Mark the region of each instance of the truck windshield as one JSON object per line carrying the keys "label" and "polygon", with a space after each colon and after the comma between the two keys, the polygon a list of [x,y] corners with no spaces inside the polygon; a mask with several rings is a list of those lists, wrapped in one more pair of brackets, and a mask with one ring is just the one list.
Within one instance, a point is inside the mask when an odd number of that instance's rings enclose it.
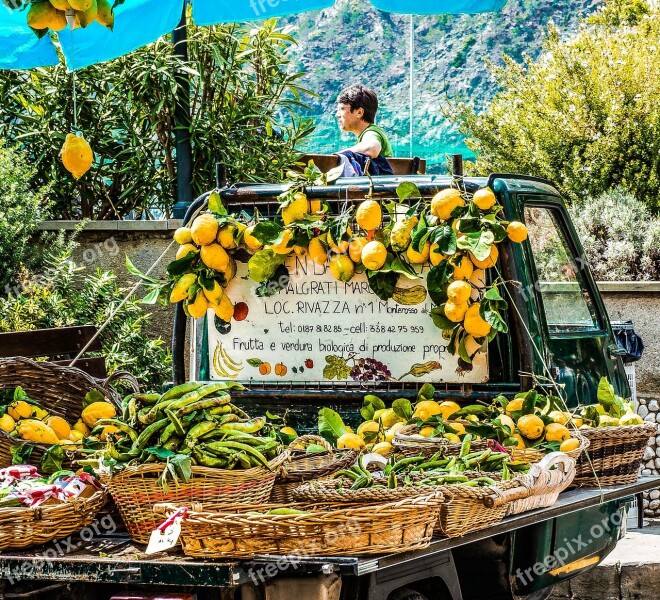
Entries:
{"label": "truck windshield", "polygon": [[525,206],[525,221],[529,231],[529,238],[534,258],[538,279],[535,285],[540,293],[548,328],[550,333],[567,333],[599,330],[600,328],[594,303],[584,279],[583,271],[586,266],[582,257],[575,256],[568,242],[555,210],[544,207],[529,206]]}

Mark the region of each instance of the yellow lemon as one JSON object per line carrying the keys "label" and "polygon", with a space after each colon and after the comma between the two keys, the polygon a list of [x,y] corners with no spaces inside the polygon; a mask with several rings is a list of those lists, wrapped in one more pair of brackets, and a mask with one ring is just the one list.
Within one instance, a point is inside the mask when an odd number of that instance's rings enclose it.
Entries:
{"label": "yellow lemon", "polygon": [[466,303],[457,304],[449,300],[445,305],[444,309],[445,315],[450,321],[458,323],[463,321],[468,310],[468,304]]}
{"label": "yellow lemon", "polygon": [[528,235],[528,231],[525,225],[520,222],[512,221],[507,227],[506,231],[510,240],[516,243],[520,243],[526,239]]}
{"label": "yellow lemon", "polygon": [[552,423],[546,426],[546,441],[551,442],[559,441],[562,442],[566,440],[571,437],[568,429],[563,425],[559,423]]}
{"label": "yellow lemon", "polygon": [[361,202],[356,211],[356,223],[363,229],[369,231],[374,230],[379,227],[382,219],[382,211],[379,203],[373,200],[366,200]]}
{"label": "yellow lemon", "polygon": [[391,442],[394,438],[397,433],[407,425],[403,422],[398,422],[393,425],[388,429],[386,430],[385,435],[385,441]]}
{"label": "yellow lemon", "polygon": [[421,428],[419,434],[424,437],[428,438],[433,437],[433,436],[435,432],[435,428],[430,426],[426,426]]}
{"label": "yellow lemon", "polygon": [[456,207],[465,205],[465,202],[458,189],[452,188],[448,188],[436,194],[431,201],[431,214],[438,217],[443,220],[447,220],[451,217],[451,213]]}
{"label": "yellow lemon", "polygon": [[538,416],[531,414],[524,415],[517,421],[517,428],[524,437],[531,440],[535,440],[541,438],[544,432],[545,426],[542,420]]}
{"label": "yellow lemon", "polygon": [[451,401],[444,401],[439,404],[440,409],[440,413],[443,419],[446,420],[453,414],[461,409],[460,405],[455,402]]}
{"label": "yellow lemon", "polygon": [[192,241],[192,237],[190,228],[186,227],[179,227],[174,233],[173,238],[178,244],[183,245],[188,244]]}
{"label": "yellow lemon", "polygon": [[467,309],[463,323],[463,326],[469,334],[476,338],[480,338],[489,334],[491,330],[491,326],[479,315],[480,303],[474,303]]}
{"label": "yellow lemon", "polygon": [[462,423],[455,421],[451,421],[447,424],[453,429],[454,429],[456,434],[459,435],[464,435],[466,432],[465,427]]}
{"label": "yellow lemon", "polygon": [[202,286],[202,291],[210,305],[218,305],[221,301],[224,294],[224,289],[218,282],[214,280],[213,283],[213,289],[209,290]]}
{"label": "yellow lemon", "polygon": [[412,244],[407,247],[406,254],[408,261],[412,264],[421,264],[425,263],[429,259],[430,251],[430,243],[426,242],[422,249],[422,251],[418,252],[413,249]]}
{"label": "yellow lemon", "polygon": [[463,304],[469,301],[472,290],[470,284],[463,280],[457,280],[450,283],[447,289],[447,296],[454,304]]}
{"label": "yellow lemon", "polygon": [[323,265],[327,260],[327,251],[325,246],[318,236],[309,241],[308,252],[310,257],[316,264]]}
{"label": "yellow lemon", "polygon": [[253,230],[254,232],[255,225],[251,225],[244,230],[243,237],[243,242],[248,249],[253,250],[258,250],[262,247],[262,243],[256,238],[252,234]]}
{"label": "yellow lemon", "polygon": [[236,239],[237,227],[231,223],[227,223],[219,228],[216,238],[216,240],[223,248],[228,249],[235,249],[237,245]]}
{"label": "yellow lemon", "polygon": [[451,433],[444,433],[442,437],[447,440],[451,443],[461,443],[461,439],[460,438],[457,434]]}
{"label": "yellow lemon", "polygon": [[347,255],[341,254],[332,257],[329,261],[329,269],[334,278],[340,281],[345,282],[349,281],[353,276],[355,267],[353,261]]}
{"label": "yellow lemon", "polygon": [[291,427],[286,426],[281,428],[280,431],[282,433],[289,436],[293,436],[297,437],[297,432]]}
{"label": "yellow lemon", "polygon": [[60,31],[66,28],[67,25],[65,13],[61,10],[57,10],[53,5],[48,2],[41,2],[31,4],[27,14],[27,24],[31,27],[38,30],[45,29],[50,29],[54,31]]}
{"label": "yellow lemon", "polygon": [[350,257],[356,264],[360,264],[362,261],[362,254],[363,248],[367,245],[368,241],[366,237],[362,236],[356,236],[351,239],[349,243],[348,252]]}
{"label": "yellow lemon", "polygon": [[51,416],[45,421],[48,426],[52,429],[60,439],[68,439],[71,432],[71,428],[67,421],[61,417],[57,416]]}
{"label": "yellow lemon", "polygon": [[190,316],[194,318],[200,318],[204,316],[209,307],[208,301],[203,293],[199,291],[193,302],[188,301],[188,303],[186,307]]}
{"label": "yellow lemon", "polygon": [[68,1],[66,0],[50,0],[50,3],[57,9],[61,11],[65,11],[71,9],[71,7]]}
{"label": "yellow lemon", "polygon": [[81,440],[85,437],[83,433],[77,430],[72,429],[69,436],[69,440],[76,442]]}
{"label": "yellow lemon", "polygon": [[200,254],[202,262],[208,267],[217,271],[224,272],[227,268],[229,264],[229,257],[225,249],[217,243],[212,243],[208,245],[202,246]]}
{"label": "yellow lemon", "polygon": [[76,11],[83,12],[89,9],[92,5],[92,0],[68,0],[71,7]]}
{"label": "yellow lemon", "polygon": [[188,273],[181,276],[174,285],[170,297],[170,302],[175,303],[179,302],[189,297],[189,289],[197,280],[197,276],[192,273]]}
{"label": "yellow lemon", "polygon": [[511,437],[515,438],[516,442],[516,445],[515,443],[516,448],[522,450],[526,449],[526,445],[524,439],[519,433],[514,433]]}
{"label": "yellow lemon", "polygon": [[234,311],[234,306],[231,300],[227,294],[223,294],[219,304],[215,305],[211,305],[211,307],[218,318],[223,321],[228,322],[232,319]]}
{"label": "yellow lemon", "polygon": [[458,260],[453,266],[453,278],[456,280],[469,279],[473,272],[474,266],[470,259],[466,256],[461,256]]}
{"label": "yellow lemon", "polygon": [[564,412],[555,410],[556,411],[551,411],[547,416],[552,419],[554,423],[558,423],[564,425],[566,424],[569,419],[570,415]]}
{"label": "yellow lemon", "polygon": [[19,400],[20,401],[15,401],[10,404],[6,412],[16,421],[23,418],[28,418],[32,416],[32,406],[25,401]]}
{"label": "yellow lemon", "polygon": [[72,429],[73,431],[77,431],[84,435],[84,436],[88,436],[90,433],[90,429],[85,422],[81,419],[79,419],[74,425]]}
{"label": "yellow lemon", "polygon": [[577,449],[580,445],[580,440],[576,438],[569,438],[562,441],[559,450],[562,452],[569,452]]}
{"label": "yellow lemon", "polygon": [[485,260],[480,260],[476,259],[472,253],[470,253],[470,258],[473,264],[481,269],[484,269],[492,267],[495,265],[498,259],[499,253],[497,246],[494,243],[491,247],[489,256]]}
{"label": "yellow lemon", "polygon": [[305,214],[309,212],[309,205],[306,194],[300,192],[294,193],[294,198],[286,207],[282,209],[282,218],[285,225],[289,225],[290,223],[304,219]]}
{"label": "yellow lemon", "polygon": [[[61,151],[61,156],[64,167],[73,175],[75,179],[79,179],[91,168],[94,158],[92,150],[89,144],[83,137],[71,133],[66,136],[64,144]],[[40,6],[49,3],[41,3]],[[34,4],[30,6],[38,6]]]}
{"label": "yellow lemon", "polygon": [[93,0],[90,6],[87,10],[80,12],[76,13],[76,17],[80,26],[84,28],[97,19],[98,9],[97,0]]}
{"label": "yellow lemon", "polygon": [[293,237],[293,233],[290,229],[285,229],[282,234],[282,238],[281,241],[272,245],[271,248],[274,252],[281,255],[285,255],[291,253],[293,250],[293,245],[289,245]]}
{"label": "yellow lemon", "polygon": [[192,223],[191,228],[191,237],[195,244],[202,246],[213,243],[215,243],[218,230],[218,223],[215,217],[207,212],[196,217]]}
{"label": "yellow lemon", "polygon": [[483,210],[487,210],[494,206],[496,202],[496,198],[494,192],[489,188],[488,187],[477,190],[473,196],[472,201],[479,209]]}
{"label": "yellow lemon", "polygon": [[191,253],[199,253],[199,248],[193,244],[188,243],[179,247],[176,254],[176,260],[183,258]]}
{"label": "yellow lemon", "polygon": [[337,448],[350,448],[359,451],[365,446],[364,440],[358,435],[353,433],[347,432],[338,438],[337,443]]}
{"label": "yellow lemon", "polygon": [[404,420],[396,414],[392,408],[389,408],[382,411],[377,419],[375,414],[373,419],[379,421],[385,429],[392,427],[395,424]]}
{"label": "yellow lemon", "polygon": [[644,421],[640,415],[632,413],[628,413],[619,419],[619,425],[623,426],[627,426],[638,425],[644,424]]}
{"label": "yellow lemon", "polygon": [[112,7],[108,1],[109,0],[97,0],[97,15],[96,20],[102,25],[111,30],[113,29],[114,25],[114,14],[112,10]]}
{"label": "yellow lemon", "polygon": [[371,450],[372,453],[375,453],[387,458],[392,453],[393,449],[392,443],[385,441],[375,444]]}
{"label": "yellow lemon", "polygon": [[0,429],[4,430],[5,432],[10,433],[14,431],[16,424],[15,420],[8,414],[5,413],[0,419]]}
{"label": "yellow lemon", "polygon": [[432,400],[422,400],[415,405],[415,409],[412,417],[420,418],[423,422],[432,416],[442,413],[442,409],[438,403]]}
{"label": "yellow lemon", "polygon": [[387,257],[387,250],[382,242],[376,240],[372,240],[365,245],[361,253],[362,264],[369,270],[378,270],[385,264]]}
{"label": "yellow lemon", "polygon": [[356,430],[356,434],[364,437],[364,433],[377,433],[380,429],[380,424],[372,420],[368,420],[361,423]]}
{"label": "yellow lemon", "polygon": [[[334,252],[338,253],[343,254],[347,252],[349,247],[349,240],[341,240],[337,245],[334,241],[329,231],[327,234],[327,241],[329,246]],[[352,232],[350,228],[347,229],[347,234],[351,237],[353,236]]]}
{"label": "yellow lemon", "polygon": [[430,262],[433,266],[437,266],[445,257],[439,250],[439,246],[436,242],[430,246],[429,257]]}

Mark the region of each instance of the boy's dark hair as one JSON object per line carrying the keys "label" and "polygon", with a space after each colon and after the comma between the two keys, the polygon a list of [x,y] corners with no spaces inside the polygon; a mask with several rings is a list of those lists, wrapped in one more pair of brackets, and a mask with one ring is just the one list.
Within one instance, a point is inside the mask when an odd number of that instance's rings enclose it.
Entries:
{"label": "boy's dark hair", "polygon": [[364,109],[363,119],[370,124],[374,123],[375,117],[378,107],[378,101],[376,93],[372,90],[360,84],[355,84],[344,89],[340,93],[337,99],[337,103],[349,105],[352,112],[360,107]]}

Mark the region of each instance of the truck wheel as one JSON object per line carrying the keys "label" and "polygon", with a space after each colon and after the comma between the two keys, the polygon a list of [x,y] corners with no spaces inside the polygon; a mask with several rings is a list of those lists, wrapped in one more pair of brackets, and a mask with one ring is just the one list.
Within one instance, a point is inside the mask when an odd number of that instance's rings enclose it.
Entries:
{"label": "truck wheel", "polygon": [[388,596],[388,600],[427,600],[427,597],[416,591],[409,588],[402,588],[393,592]]}

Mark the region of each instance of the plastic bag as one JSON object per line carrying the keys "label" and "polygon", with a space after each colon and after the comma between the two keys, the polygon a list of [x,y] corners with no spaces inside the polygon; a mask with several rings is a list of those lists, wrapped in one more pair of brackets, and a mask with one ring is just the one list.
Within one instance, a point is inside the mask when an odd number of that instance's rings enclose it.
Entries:
{"label": "plastic bag", "polygon": [[640,336],[635,333],[630,320],[625,322],[620,322],[612,323],[613,332],[618,346],[627,352],[622,358],[624,363],[628,364],[638,361],[642,356],[644,348],[643,342]]}

